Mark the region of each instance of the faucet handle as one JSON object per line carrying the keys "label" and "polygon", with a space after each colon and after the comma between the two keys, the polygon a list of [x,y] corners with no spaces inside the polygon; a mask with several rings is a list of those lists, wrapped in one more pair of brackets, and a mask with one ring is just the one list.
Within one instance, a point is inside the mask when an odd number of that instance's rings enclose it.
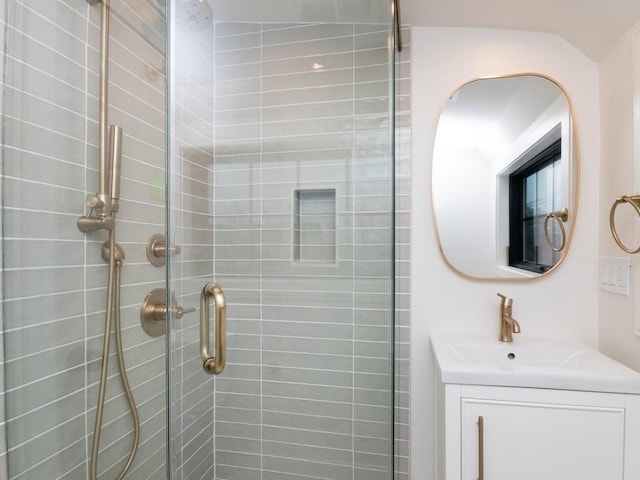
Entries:
{"label": "faucet handle", "polygon": [[501,297],[502,301],[502,304],[505,306],[511,306],[514,300],[500,293],[497,293],[498,296]]}

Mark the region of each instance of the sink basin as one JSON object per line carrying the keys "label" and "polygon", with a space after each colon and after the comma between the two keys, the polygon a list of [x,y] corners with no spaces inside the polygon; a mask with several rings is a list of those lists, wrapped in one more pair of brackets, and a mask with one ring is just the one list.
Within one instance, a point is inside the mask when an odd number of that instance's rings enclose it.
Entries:
{"label": "sink basin", "polygon": [[501,343],[494,337],[470,336],[433,336],[431,342],[442,383],[505,386],[524,387],[640,394],[640,374],[593,349],[571,340],[541,339],[522,337],[514,338],[514,343]]}

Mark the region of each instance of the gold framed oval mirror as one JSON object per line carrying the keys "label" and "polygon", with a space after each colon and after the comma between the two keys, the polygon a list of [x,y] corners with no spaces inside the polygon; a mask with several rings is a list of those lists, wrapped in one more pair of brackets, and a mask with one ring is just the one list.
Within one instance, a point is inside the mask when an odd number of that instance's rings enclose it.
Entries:
{"label": "gold framed oval mirror", "polygon": [[480,279],[527,279],[538,278],[557,268],[565,257],[570,246],[578,204],[579,164],[578,143],[572,105],[563,87],[551,78],[540,74],[516,74],[500,77],[477,79],[464,84],[449,97],[441,113],[435,139],[432,169],[432,205],[441,252],[448,265],[465,276]]}

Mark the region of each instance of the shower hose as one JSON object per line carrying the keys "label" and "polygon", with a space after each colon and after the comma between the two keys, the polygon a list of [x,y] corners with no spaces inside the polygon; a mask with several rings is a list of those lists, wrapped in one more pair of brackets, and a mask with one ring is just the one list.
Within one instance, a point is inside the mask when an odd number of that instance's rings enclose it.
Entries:
{"label": "shower hose", "polygon": [[[116,251],[118,247],[115,240],[115,225],[109,232],[108,282],[106,312],[101,368],[99,389],[91,452],[90,475],[90,480],[98,480],[97,472],[100,440],[103,418],[107,381],[111,328],[112,320],[114,324],[116,347],[116,351],[121,382],[130,409],[133,422],[133,443],[126,463],[115,480],[122,480],[132,465],[138,446],[140,434],[140,424],[137,409],[128,380],[124,360],[122,341],[120,315],[120,295],[121,273],[124,258],[124,254],[118,255]],[[113,216],[115,222],[115,212]]]}

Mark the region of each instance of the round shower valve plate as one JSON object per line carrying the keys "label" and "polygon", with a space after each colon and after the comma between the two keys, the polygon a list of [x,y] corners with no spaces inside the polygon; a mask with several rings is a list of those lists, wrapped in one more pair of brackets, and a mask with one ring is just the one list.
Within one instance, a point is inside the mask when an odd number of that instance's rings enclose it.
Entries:
{"label": "round shower valve plate", "polygon": [[[159,267],[165,265],[166,261],[166,240],[164,235],[160,234],[155,234],[150,237],[147,243],[146,248],[146,253],[148,261],[154,266]],[[160,255],[159,252],[163,252]]]}
{"label": "round shower valve plate", "polygon": [[140,313],[140,319],[143,330],[149,335],[153,337],[157,337],[166,333],[166,290],[163,288],[156,288],[148,293],[143,302]]}

